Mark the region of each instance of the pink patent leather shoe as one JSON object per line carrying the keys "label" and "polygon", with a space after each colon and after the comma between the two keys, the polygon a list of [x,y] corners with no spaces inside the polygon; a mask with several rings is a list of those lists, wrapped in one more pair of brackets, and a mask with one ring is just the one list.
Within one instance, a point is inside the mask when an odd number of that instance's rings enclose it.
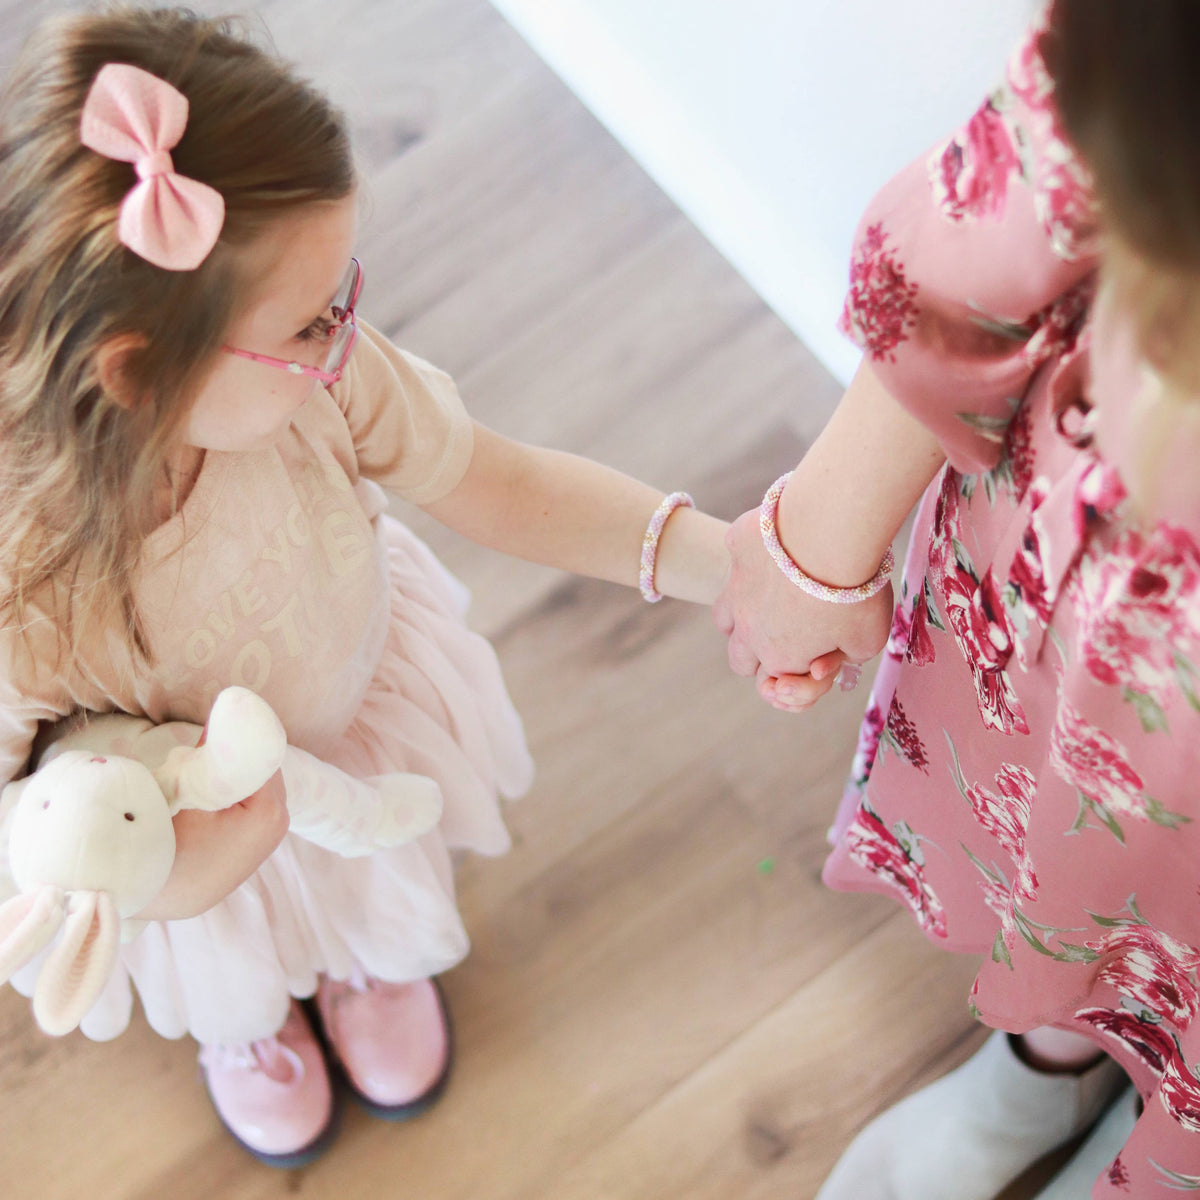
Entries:
{"label": "pink patent leather shoe", "polygon": [[358,974],[345,982],[323,978],[314,1001],[323,1029],[331,1066],[339,1071],[355,1099],[373,1115],[395,1122],[410,1119],[426,1111],[439,1099],[448,1079],[454,1051],[451,1026],[440,987],[431,979],[399,984],[387,983]]}
{"label": "pink patent leather shoe", "polygon": [[287,1022],[275,1037],[240,1045],[202,1045],[199,1058],[205,1084],[217,1114],[230,1133],[247,1151],[268,1165],[287,1168],[304,1165],[319,1156],[332,1140],[336,1116],[335,1100],[319,1042],[299,1005],[293,1000]]}

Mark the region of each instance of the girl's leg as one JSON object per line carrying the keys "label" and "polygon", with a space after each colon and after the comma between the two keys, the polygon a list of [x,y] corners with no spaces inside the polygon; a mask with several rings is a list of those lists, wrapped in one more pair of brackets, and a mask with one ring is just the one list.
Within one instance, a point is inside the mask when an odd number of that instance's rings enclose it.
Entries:
{"label": "girl's leg", "polygon": [[[1125,1079],[1119,1068],[1088,1041],[1086,1052],[1061,1031],[1037,1031],[1031,1042],[996,1031],[972,1058],[944,1078],[904,1099],[866,1126],[843,1155],[816,1200],[990,1200],[1040,1157],[1091,1126]],[[1051,1064],[1047,1071],[1032,1065],[1047,1053]],[[1052,1032],[1068,1040],[1045,1036]]]}
{"label": "girl's leg", "polygon": [[209,1095],[220,1119],[235,1139],[259,1160],[277,1167],[298,1167],[317,1157],[331,1141],[336,1113],[333,1095],[321,1048],[301,1007],[293,1000],[285,1026],[272,1037],[238,1045],[208,1044],[200,1046],[200,1062]]}
{"label": "girl's leg", "polygon": [[431,979],[389,984],[357,971],[345,982],[322,978],[315,1003],[334,1064],[340,1069],[350,1090],[360,1104],[377,1117],[397,1121],[415,1117],[430,1107],[440,1096],[448,1078],[452,1059],[452,1036],[448,1013],[439,985]]}

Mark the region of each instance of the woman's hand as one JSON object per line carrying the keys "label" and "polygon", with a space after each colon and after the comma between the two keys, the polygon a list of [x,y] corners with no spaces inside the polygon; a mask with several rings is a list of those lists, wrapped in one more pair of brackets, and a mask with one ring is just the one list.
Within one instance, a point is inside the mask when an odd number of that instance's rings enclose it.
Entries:
{"label": "woman's hand", "polygon": [[738,675],[755,678],[760,696],[775,707],[789,711],[804,711],[831,689],[843,662],[862,663],[877,655],[887,643],[892,619],[893,598],[890,584],[870,599],[849,605],[835,605],[810,596],[785,578],[764,547],[756,509],[735,520],[725,537],[731,563],[727,583],[713,610],[717,627],[727,636],[730,667]]}
{"label": "woman's hand", "polygon": [[214,906],[253,874],[281,842],[288,829],[286,796],[281,772],[277,772],[259,791],[245,800],[219,812],[185,809],[175,815],[176,856],[168,881],[151,903],[137,915],[140,920],[179,920],[199,915]]}

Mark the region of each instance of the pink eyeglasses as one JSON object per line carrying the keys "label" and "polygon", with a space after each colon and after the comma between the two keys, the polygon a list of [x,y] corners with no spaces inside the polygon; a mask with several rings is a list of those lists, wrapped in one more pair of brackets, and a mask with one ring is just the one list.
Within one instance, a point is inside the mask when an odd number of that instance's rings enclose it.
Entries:
{"label": "pink eyeglasses", "polygon": [[232,355],[315,379],[326,385],[336,384],[340,380],[357,338],[355,308],[362,290],[363,274],[358,259],[352,259],[345,280],[330,308],[332,319],[326,319],[322,314],[305,332],[308,340],[328,346],[323,367],[319,368],[294,361],[288,361],[229,346],[221,347],[224,351]]}

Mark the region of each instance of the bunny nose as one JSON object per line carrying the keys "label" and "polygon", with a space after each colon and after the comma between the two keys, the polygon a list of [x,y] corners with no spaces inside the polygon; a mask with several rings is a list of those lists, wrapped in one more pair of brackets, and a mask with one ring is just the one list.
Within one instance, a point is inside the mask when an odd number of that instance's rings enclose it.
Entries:
{"label": "bunny nose", "polygon": [[107,763],[107,759],[103,757],[99,756],[95,756],[88,760],[91,763],[98,763],[103,764]]}

